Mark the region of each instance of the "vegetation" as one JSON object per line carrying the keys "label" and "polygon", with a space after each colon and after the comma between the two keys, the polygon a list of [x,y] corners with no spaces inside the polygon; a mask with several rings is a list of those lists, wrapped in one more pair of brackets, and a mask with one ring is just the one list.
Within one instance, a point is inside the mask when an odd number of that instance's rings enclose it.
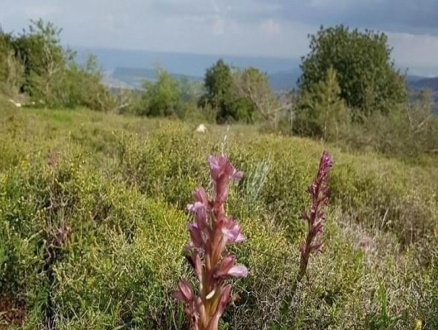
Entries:
{"label": "vegetation", "polygon": [[[255,329],[265,326],[272,328],[371,328],[380,329],[412,327],[416,319],[421,320],[426,328],[434,329],[437,324],[436,262],[437,192],[438,174],[435,167],[408,165],[396,160],[386,160],[374,154],[352,155],[305,139],[260,135],[249,126],[233,127],[228,133],[227,144],[222,145],[223,129],[216,127],[207,135],[194,132],[195,127],[177,122],[129,117],[86,111],[3,109],[0,122],[2,143],[0,168],[1,288],[2,323],[34,329],[53,321],[59,329],[112,328],[183,329],[187,326],[181,307],[170,295],[180,277],[191,278],[181,252],[188,239],[186,228],[187,214],[185,205],[191,201],[191,192],[199,184],[208,184],[207,155],[225,150],[233,164],[245,173],[241,181],[230,186],[227,212],[239,220],[248,241],[231,247],[238,260],[249,268],[248,278],[240,279],[234,290],[242,298],[227,308],[221,327]],[[298,247],[306,233],[305,224],[298,218],[309,202],[305,191],[317,168],[317,162],[323,147],[328,147],[334,163],[329,182],[331,192],[324,233],[322,253],[315,255],[308,267],[309,277],[299,284],[285,318],[279,309],[280,303],[292,289],[300,262]]]}
{"label": "vegetation", "polygon": [[301,107],[294,122],[293,128],[297,134],[319,137],[326,141],[339,141],[341,136],[346,133],[351,119],[350,114],[346,106],[344,101],[340,96],[341,90],[338,83],[336,72],[331,66],[327,71],[324,79],[318,82],[311,93],[303,92],[301,103]]}
{"label": "vegetation", "polygon": [[[142,91],[126,90],[111,93],[102,85],[97,63],[92,57],[82,67],[75,62],[73,52],[60,46],[58,28],[38,20],[19,36],[0,32],[0,323],[0,329],[190,329],[190,321],[183,314],[203,315],[202,321],[221,315],[218,329],[436,329],[438,325],[438,173],[437,169],[438,121],[432,114],[431,96],[424,92],[407,97],[400,74],[392,69],[385,36],[338,27],[321,30],[311,38],[311,53],[304,60],[300,89],[281,99],[270,90],[265,74],[254,68],[235,69],[220,60],[207,70],[203,87],[175,78],[159,68],[157,81],[145,83]],[[184,248],[190,238],[197,248],[208,250],[226,230],[233,230],[235,241],[241,241],[240,228],[247,238],[243,244],[229,245],[221,270],[205,265],[208,278],[196,274],[217,292],[198,291],[202,303],[194,307],[195,293],[188,288],[203,287],[191,272],[198,272],[196,249],[189,258]],[[212,198],[222,212],[213,214],[216,233],[195,231],[207,221],[203,213],[195,213],[195,224],[188,227],[188,204],[195,200],[208,210],[212,204],[202,192],[192,193],[199,186],[215,192]],[[207,133],[196,132],[196,124],[209,121]],[[27,107],[15,107],[9,99],[20,100]],[[236,281],[227,277],[231,274],[243,277]],[[236,219],[220,222],[226,214]],[[206,158],[225,153],[226,158]],[[225,182],[221,172],[230,174]],[[222,300],[228,295],[238,299]],[[190,211],[201,209],[198,203]],[[209,250],[206,259],[213,258]]]}
{"label": "vegetation", "polygon": [[356,29],[351,32],[348,27],[341,25],[328,28],[321,27],[317,34],[310,36],[310,53],[303,59],[301,67],[302,75],[299,79],[299,87],[302,92],[310,92],[324,77],[326,72],[332,67],[336,71],[341,92],[341,97],[349,107],[359,110],[363,114],[367,115],[376,111],[387,112],[393,105],[405,102],[405,83],[403,78],[395,69],[390,57],[391,51],[387,44],[387,38],[385,34],[371,31],[360,32]]}
{"label": "vegetation", "polygon": [[395,70],[390,58],[391,50],[387,44],[387,36],[370,31],[360,32],[356,29],[352,31],[342,25],[319,30],[317,34],[310,36],[310,52],[302,61],[302,75],[299,80],[299,94],[291,132],[298,135],[313,137],[332,142],[348,150],[365,150],[370,149],[387,155],[418,162],[426,156],[437,155],[436,146],[438,142],[438,118],[433,115],[433,103],[432,96],[423,91],[414,94],[406,88],[404,78]]}
{"label": "vegetation", "polygon": [[79,66],[74,60],[75,56],[74,52],[61,46],[59,36],[62,30],[57,28],[51,23],[45,23],[41,20],[32,21],[28,31],[24,30],[20,35],[16,36],[0,31],[1,55],[0,68],[3,84],[2,88],[3,94],[13,98],[20,97],[27,103],[52,108],[60,106],[70,108],[85,106],[101,111],[110,109],[112,100],[109,92],[101,83],[101,74],[94,58],[90,57],[84,66]]}

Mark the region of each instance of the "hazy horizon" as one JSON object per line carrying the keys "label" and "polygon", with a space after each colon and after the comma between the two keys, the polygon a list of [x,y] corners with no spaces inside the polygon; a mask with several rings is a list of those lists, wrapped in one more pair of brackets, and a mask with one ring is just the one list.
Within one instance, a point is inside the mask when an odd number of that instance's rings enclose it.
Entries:
{"label": "hazy horizon", "polygon": [[382,0],[376,1],[358,0],[273,0],[268,2],[260,0],[242,0],[238,2],[229,0],[129,0],[114,2],[99,0],[83,0],[63,2],[56,0],[22,0],[18,1],[0,0],[0,22],[4,31],[20,31],[28,26],[30,19],[42,18],[64,29],[61,36],[63,43],[79,47],[108,48],[123,50],[138,50],[167,53],[204,54],[223,56],[259,57],[296,60],[307,53],[309,42],[307,35],[316,33],[320,25],[329,26],[343,24],[353,28],[368,29],[387,33],[389,46],[393,47],[392,56],[398,67],[410,67],[410,73],[425,76],[438,75],[438,64],[435,56],[438,52],[438,0]]}
{"label": "hazy horizon", "polygon": [[[91,47],[76,45],[66,45],[78,52],[78,59],[84,60],[87,54],[93,54],[97,56],[99,62],[106,71],[114,70],[116,67],[135,68],[153,69],[155,64],[159,64],[165,69],[173,73],[198,76],[203,76],[206,68],[212,66],[217,59],[222,58],[229,64],[242,67],[252,65],[269,74],[300,70],[298,65],[302,62],[300,57],[293,58],[268,56],[244,55],[221,54],[169,51],[163,51],[140,49],[124,49],[108,47]],[[429,78],[438,77],[438,67],[430,68],[399,66],[396,61],[396,68],[404,72],[408,68],[408,75]],[[176,65],[168,60],[178,62]],[[114,57],[117,52],[119,57]],[[185,62],[188,58],[190,62]],[[192,69],[194,65],[197,69]]]}

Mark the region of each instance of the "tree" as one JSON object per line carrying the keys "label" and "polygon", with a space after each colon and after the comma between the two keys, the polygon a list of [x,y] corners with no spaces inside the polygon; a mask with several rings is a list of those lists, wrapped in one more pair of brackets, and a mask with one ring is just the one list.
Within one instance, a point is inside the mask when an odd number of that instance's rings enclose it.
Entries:
{"label": "tree", "polygon": [[202,99],[202,101],[212,107],[216,114],[217,121],[225,121],[229,115],[230,116],[232,112],[230,109],[232,101],[231,89],[232,85],[232,79],[231,70],[229,66],[225,64],[223,60],[219,59],[213,66],[207,69],[204,79],[204,85],[206,93]]}
{"label": "tree", "polygon": [[37,21],[31,21],[28,32],[24,30],[20,36],[14,41],[16,52],[24,64],[26,80],[22,88],[22,92],[25,92],[35,99],[40,99],[44,100],[46,104],[56,103],[52,94],[53,88],[58,83],[67,64],[71,63],[74,59],[75,53],[68,49],[65,49],[61,46],[59,36],[62,30],[58,28],[52,23],[46,23],[41,19]]}
{"label": "tree", "polygon": [[252,67],[248,67],[243,70],[236,70],[233,74],[233,86],[242,98],[246,98],[251,103],[258,115],[260,115],[263,119],[274,127],[276,127],[278,122],[280,113],[287,106],[280,102],[279,98],[275,95],[270,86],[267,75]]}
{"label": "tree", "polygon": [[344,100],[340,98],[341,91],[337,79],[336,72],[331,66],[327,71],[324,79],[313,86],[311,92],[306,92],[302,95],[301,104],[297,117],[294,123],[294,128],[296,132],[301,134],[321,137],[324,141],[333,140],[338,140],[340,135],[346,128],[350,120],[350,116],[345,105]]}
{"label": "tree", "polygon": [[181,88],[177,81],[166,71],[159,67],[157,68],[158,80],[155,82],[146,81],[143,86],[145,90],[145,94],[143,95],[143,99],[145,106],[141,114],[155,117],[159,116],[163,117],[177,114],[181,106],[182,96]]}
{"label": "tree", "polygon": [[406,100],[404,77],[395,69],[390,57],[392,49],[387,46],[387,36],[383,33],[375,33],[369,30],[360,33],[357,29],[352,31],[341,25],[325,29],[321,27],[317,34],[310,36],[310,52],[307,56],[303,57],[301,66],[302,74],[297,83],[302,92],[311,92],[315,85],[324,78],[325,73],[332,66],[337,73],[341,98],[345,100],[347,106],[357,109],[363,114],[368,115],[374,111],[380,111],[386,114],[392,105],[402,103]]}
{"label": "tree", "polygon": [[24,75],[24,67],[21,61],[15,56],[14,41],[12,34],[4,32],[0,26],[0,92],[9,96],[14,97],[18,94],[21,87],[23,83]]}
{"label": "tree", "polygon": [[90,55],[84,65],[79,65],[72,61],[68,66],[64,67],[57,82],[52,88],[52,92],[54,100],[58,105],[72,108],[80,106],[84,106],[91,109],[101,111],[106,111],[113,110],[116,106],[116,102],[114,97],[106,87],[102,83],[102,73],[99,67],[95,56]]}
{"label": "tree", "polygon": [[115,105],[113,97],[108,90],[102,83],[102,74],[95,57],[90,56],[85,65],[80,65],[75,62],[75,53],[69,49],[62,47],[59,36],[62,30],[58,28],[52,23],[46,23],[41,19],[37,21],[32,21],[27,31],[23,30],[18,36],[7,34],[0,30],[0,92],[12,96],[18,96],[25,99],[29,97],[35,101],[34,105],[43,105],[50,108],[59,107],[66,107],[70,108],[84,106],[97,110],[109,110]]}
{"label": "tree", "polygon": [[200,99],[199,105],[205,108],[208,106],[212,108],[216,114],[216,121],[219,123],[223,123],[229,121],[244,121],[249,123],[254,121],[255,107],[249,99],[240,95],[234,88],[233,75],[232,69],[220,58],[213,66],[207,69],[204,80],[205,93]]}

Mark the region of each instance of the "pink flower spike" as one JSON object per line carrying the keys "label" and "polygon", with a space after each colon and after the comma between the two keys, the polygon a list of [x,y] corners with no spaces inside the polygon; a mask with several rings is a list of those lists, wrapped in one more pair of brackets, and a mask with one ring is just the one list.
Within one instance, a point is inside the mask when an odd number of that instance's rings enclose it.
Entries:
{"label": "pink flower spike", "polygon": [[187,280],[183,279],[181,279],[178,284],[178,290],[173,293],[174,298],[181,301],[188,303],[190,303],[193,299],[193,291],[190,284]]}
{"label": "pink flower spike", "polygon": [[218,305],[216,311],[214,315],[214,317],[218,319],[223,313],[227,304],[228,304],[230,298],[231,286],[232,285],[228,284],[223,287],[222,287]]}
{"label": "pink flower spike", "polygon": [[188,225],[188,231],[189,231],[193,246],[201,248],[203,247],[203,239],[201,231],[196,224],[190,223]]}
{"label": "pink flower spike", "polygon": [[238,171],[234,173],[232,177],[234,179],[241,179],[243,177],[243,173],[242,171]]}
{"label": "pink flower spike", "polygon": [[187,207],[188,211],[192,212],[196,212],[197,209],[198,211],[198,209],[203,207],[203,204],[197,201],[196,202],[192,204],[188,204]]}
{"label": "pink flower spike", "polygon": [[232,242],[237,243],[242,242],[246,240],[246,236],[242,234],[241,235],[240,228],[237,226],[234,227],[230,229],[226,228],[223,228],[222,231],[223,235],[227,238],[228,242]]}
{"label": "pink flower spike", "polygon": [[229,272],[234,264],[236,259],[235,256],[230,255],[226,255],[222,260],[217,270],[216,274],[212,275],[215,276],[216,278],[225,277],[229,274]]}
{"label": "pink flower spike", "polygon": [[321,243],[316,243],[311,246],[311,248],[313,251],[317,251],[321,252],[322,243],[320,242]]}
{"label": "pink flower spike", "polygon": [[200,186],[194,191],[192,195],[195,202],[199,202],[200,203],[206,207],[208,206],[208,198],[204,189],[202,186]]}
{"label": "pink flower spike", "polygon": [[322,243],[314,243],[315,239],[323,230],[323,221],[325,218],[322,208],[323,206],[327,206],[329,195],[329,189],[327,185],[329,177],[329,170],[332,166],[332,161],[329,154],[325,151],[321,154],[317,175],[312,184],[307,188],[307,192],[311,194],[311,205],[308,213],[304,212],[301,216],[301,219],[307,220],[308,230],[306,239],[300,246],[300,252],[301,256],[300,263],[300,271],[298,275],[298,282],[305,275],[309,259],[311,253],[317,251],[321,251]]}
{"label": "pink flower spike", "polygon": [[191,330],[217,330],[220,318],[228,304],[236,298],[230,298],[231,284],[224,285],[224,280],[233,277],[247,277],[248,269],[243,265],[235,265],[236,255],[226,254],[225,249],[228,242],[243,242],[246,238],[241,232],[241,228],[233,218],[226,215],[224,205],[228,195],[228,186],[231,180],[242,178],[243,173],[234,168],[225,155],[214,156],[210,155],[208,160],[213,189],[211,200],[202,187],[198,187],[192,192],[193,202],[187,205],[187,210],[193,214],[194,221],[186,226],[191,240],[184,248],[184,254],[197,277],[197,292],[196,297],[187,281],[181,281],[178,285],[178,290],[172,294],[176,299],[185,302],[184,310],[191,322]]}
{"label": "pink flower spike", "polygon": [[233,266],[228,272],[228,275],[231,276],[240,278],[242,277],[246,277],[248,273],[248,269],[243,265],[235,265],[237,266]]}

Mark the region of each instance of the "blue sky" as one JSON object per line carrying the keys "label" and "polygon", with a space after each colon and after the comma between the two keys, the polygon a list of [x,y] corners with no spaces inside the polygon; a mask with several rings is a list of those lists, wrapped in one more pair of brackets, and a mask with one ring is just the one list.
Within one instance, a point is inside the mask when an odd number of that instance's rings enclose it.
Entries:
{"label": "blue sky", "polygon": [[29,19],[43,18],[63,28],[62,39],[67,44],[81,46],[217,54],[265,56],[296,58],[306,54],[308,45],[307,34],[316,32],[321,23],[326,26],[341,23],[354,27],[380,30],[388,34],[397,65],[412,67],[411,73],[431,74],[438,75],[438,0],[116,0],[0,0],[0,23],[5,31],[19,31],[28,24]]}

